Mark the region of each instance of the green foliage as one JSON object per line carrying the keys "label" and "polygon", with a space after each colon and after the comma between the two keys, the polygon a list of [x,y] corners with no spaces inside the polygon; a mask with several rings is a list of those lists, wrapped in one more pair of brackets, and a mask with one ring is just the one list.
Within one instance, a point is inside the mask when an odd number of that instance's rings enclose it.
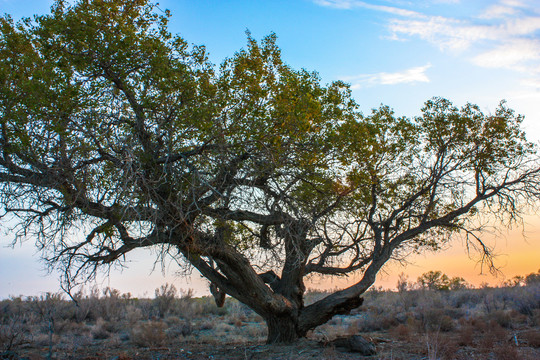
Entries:
{"label": "green foliage", "polygon": [[[87,205],[77,203],[83,198],[119,209],[133,208],[141,216],[132,216],[129,221],[157,221],[144,214],[166,202],[178,209],[166,216],[178,217],[193,196],[217,189],[214,176],[238,161],[235,172],[242,175],[238,186],[215,198],[214,208],[245,209],[260,213],[266,212],[268,198],[283,188],[287,199],[279,207],[303,217],[315,216],[322,209],[332,210],[329,215],[362,218],[370,214],[399,227],[405,220],[411,228],[460,208],[469,182],[480,176],[486,183],[499,180],[503,169],[517,169],[518,160],[533,150],[519,127],[523,119],[501,103],[494,115],[484,115],[477,106],[469,104],[459,109],[441,97],[427,101],[421,117],[414,119],[396,117],[390,108],[383,106],[362,117],[346,83],[338,81],[323,87],[317,73],[292,69],[283,62],[274,33],[258,42],[247,33],[247,47],[222,63],[217,72],[207,60],[204,47],[189,48],[186,41],[167,32],[169,12],[161,13],[148,1],[104,0],[74,3],[56,1],[51,13],[15,24],[8,16],[1,19],[1,72],[4,83],[0,95],[4,164],[31,169],[59,167],[70,181],[63,183],[50,178],[40,183],[50,200],[88,214]],[[414,237],[416,248],[437,248],[440,238],[459,229],[462,224],[457,217],[442,227],[432,227]],[[123,216],[121,210],[99,217],[109,218],[94,233],[111,242],[123,232],[114,223]],[[444,182],[430,183],[441,172],[456,172],[459,177]],[[231,241],[250,247],[254,243],[247,233]],[[192,152],[198,154],[180,162],[161,161]],[[43,204],[40,198],[27,194],[30,203]],[[231,227],[256,231],[250,223]],[[250,201],[240,194],[246,191],[255,194]],[[211,224],[211,219],[200,217],[200,224]],[[16,199],[5,196],[3,202],[9,204]],[[222,218],[209,210],[210,218]],[[205,204],[196,203],[189,206],[203,208]]]}

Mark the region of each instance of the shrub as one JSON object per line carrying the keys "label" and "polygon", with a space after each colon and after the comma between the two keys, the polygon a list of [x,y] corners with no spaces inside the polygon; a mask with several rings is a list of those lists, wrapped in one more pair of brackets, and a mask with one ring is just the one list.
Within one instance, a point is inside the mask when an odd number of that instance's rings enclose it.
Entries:
{"label": "shrub", "polygon": [[87,298],[85,298],[85,293],[84,288],[82,288],[74,294],[70,294],[75,303],[74,315],[73,318],[76,322],[80,323],[86,320],[90,320],[92,307],[91,306],[91,301]]}
{"label": "shrub", "polygon": [[104,319],[103,318],[99,318],[96,323],[93,327],[91,331],[91,334],[93,338],[97,340],[101,340],[109,338],[111,336],[110,332],[106,329],[106,323]]}
{"label": "shrub", "polygon": [[469,324],[463,326],[459,329],[458,336],[458,345],[463,346],[472,346],[473,344],[474,337],[475,333],[475,330],[473,326]]}
{"label": "shrub", "polygon": [[480,302],[481,297],[477,290],[467,289],[460,290],[456,290],[448,293],[448,304],[455,308],[469,307],[473,307]]}
{"label": "shrub", "polygon": [[486,337],[489,337],[499,342],[506,342],[508,339],[508,332],[503,328],[495,322],[490,322],[486,333],[485,334]]}
{"label": "shrub", "polygon": [[515,289],[515,293],[511,300],[512,306],[513,308],[522,314],[527,316],[532,317],[535,309],[540,309],[540,284],[535,284],[533,285],[519,288]]}
{"label": "shrub", "polygon": [[532,316],[530,317],[531,323],[531,325],[535,326],[539,326],[540,324],[540,309],[534,309],[533,312]]}
{"label": "shrub", "polygon": [[540,332],[536,331],[527,331],[523,333],[522,332],[521,336],[526,343],[531,347],[540,348]]}
{"label": "shrub", "polygon": [[165,331],[166,334],[169,339],[176,339],[180,337],[185,337],[191,335],[193,332],[193,327],[189,321],[183,321],[179,323],[178,323],[173,326],[172,326]]}
{"label": "shrub", "polygon": [[250,340],[259,340],[259,341],[263,340],[267,333],[267,331],[266,327],[262,326],[262,324],[251,324],[242,329],[244,330],[243,331]]}
{"label": "shrub", "polygon": [[149,321],[147,322],[138,324],[131,330],[131,334],[130,338],[133,344],[144,347],[158,347],[164,345],[166,341],[167,336],[165,331],[166,327],[164,323],[160,321]]}
{"label": "shrub", "polygon": [[[369,312],[364,314],[350,325],[353,326],[360,332],[365,332],[378,331],[384,328],[382,323],[384,318],[382,318],[375,314]],[[387,323],[387,321],[384,322]]]}
{"label": "shrub", "polygon": [[140,308],[133,305],[128,305],[126,308],[125,316],[125,320],[131,325],[135,325],[138,321],[142,320],[143,316],[142,310]]}
{"label": "shrub", "polygon": [[21,316],[17,316],[12,318],[4,324],[0,324],[0,350],[8,352],[14,350],[18,348],[23,344],[28,342],[30,338],[30,333],[27,325],[25,325],[25,318]]}
{"label": "shrub", "polygon": [[497,310],[492,313],[488,315],[488,319],[494,321],[499,325],[505,328],[511,328],[512,326],[512,319],[508,311],[501,310]]}
{"label": "shrub", "polygon": [[450,316],[445,315],[443,310],[439,309],[428,309],[423,315],[422,319],[422,323],[426,331],[434,331],[439,330],[444,332],[448,332],[454,329],[454,322]]}
{"label": "shrub", "polygon": [[503,298],[499,297],[494,293],[493,289],[487,289],[483,291],[485,295],[484,295],[482,303],[484,311],[487,314],[500,310],[504,310],[506,303],[505,305],[504,296]]}
{"label": "shrub", "polygon": [[125,314],[124,307],[125,301],[122,301],[122,297],[119,290],[107,287],[103,291],[103,298],[99,299],[100,308],[101,308],[100,316],[109,321],[116,321],[120,320],[121,314]]}
{"label": "shrub", "polygon": [[472,318],[470,322],[471,326],[476,330],[474,331],[486,332],[488,329],[488,324],[483,320],[479,318]]}
{"label": "shrub", "polygon": [[177,291],[176,287],[172,284],[167,283],[158,288],[155,289],[155,298],[154,302],[156,306],[158,313],[158,317],[162,318],[170,311],[174,303],[177,296]]}
{"label": "shrub", "polygon": [[410,338],[411,332],[410,328],[407,325],[403,324],[399,324],[397,327],[393,328],[392,332],[398,339],[403,340],[407,340]]}
{"label": "shrub", "polygon": [[519,352],[518,352],[516,347],[511,345],[502,345],[502,344],[494,347],[493,352],[494,355],[496,360],[516,360],[520,359],[520,357]]}
{"label": "shrub", "polygon": [[458,349],[457,344],[437,331],[438,332],[428,332],[424,335],[424,339],[426,347],[426,354],[428,355],[428,359],[441,359],[448,360],[455,359],[455,355]]}
{"label": "shrub", "polygon": [[204,321],[199,325],[199,329],[202,330],[212,330],[214,328],[215,324],[214,322],[210,321]]}

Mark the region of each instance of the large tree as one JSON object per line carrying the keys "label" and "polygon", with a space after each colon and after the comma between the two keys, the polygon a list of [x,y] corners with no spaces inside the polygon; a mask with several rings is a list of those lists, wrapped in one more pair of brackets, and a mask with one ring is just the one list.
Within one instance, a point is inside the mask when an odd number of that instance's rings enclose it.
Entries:
{"label": "large tree", "polygon": [[[540,167],[535,147],[526,140],[520,126],[522,119],[502,103],[493,114],[484,114],[471,103],[459,109],[441,97],[427,101],[418,118],[396,117],[388,107],[382,107],[365,116],[360,113],[347,85],[340,81],[323,86],[316,73],[292,69],[283,62],[273,34],[258,42],[248,35],[248,45],[216,68],[208,61],[204,47],[192,46],[167,31],[168,14],[144,0],[92,0],[70,5],[62,0],[55,3],[50,14],[17,23],[7,16],[0,19],[0,201],[18,236],[34,238],[48,264],[62,269],[67,286],[94,275],[98,269],[123,262],[130,251],[146,246],[196,268],[210,283],[217,300],[226,293],[242,302],[266,319],[269,342],[292,342],[332,317],[362,305],[361,295],[373,284],[380,267],[393,258],[438,247],[452,237],[461,235],[489,255],[477,232],[479,213],[501,220],[517,219],[524,205],[534,203],[539,195]],[[343,276],[354,272],[359,280],[311,305],[304,305],[304,277],[316,274]]]}

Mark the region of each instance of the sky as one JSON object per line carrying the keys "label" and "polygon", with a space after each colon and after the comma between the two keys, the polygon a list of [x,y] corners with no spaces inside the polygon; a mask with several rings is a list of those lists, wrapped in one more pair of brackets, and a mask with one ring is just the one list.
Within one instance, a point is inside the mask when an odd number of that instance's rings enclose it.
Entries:
{"label": "sky", "polygon": [[[290,66],[318,72],[323,83],[342,79],[350,84],[355,98],[364,113],[382,104],[391,106],[398,115],[414,116],[419,114],[424,102],[434,96],[442,96],[460,106],[468,102],[478,104],[485,113],[493,112],[502,99],[507,100],[509,106],[525,116],[524,127],[530,140],[540,141],[540,2],[536,0],[418,0],[414,1],[400,0],[228,0],[161,0],[158,8],[171,10],[170,31],[184,37],[189,43],[206,46],[212,62],[218,64],[246,45],[246,30],[257,40],[273,32],[277,35],[283,58]],[[421,274],[430,270],[440,270],[451,276],[460,276],[477,286],[483,282],[495,284],[512,277],[538,271],[540,267],[540,216],[532,214],[525,219],[525,228],[501,229],[485,236],[486,241],[495,246],[496,262],[503,274],[495,277],[482,270],[474,258],[470,259],[459,239],[444,251],[411,257],[407,266],[390,264],[378,278],[376,285],[388,288],[396,287],[398,273],[405,272],[413,282]],[[9,247],[12,237],[4,223],[0,236],[0,299],[12,295],[37,295],[46,291],[59,291],[58,274],[45,272],[31,241]],[[154,289],[166,282],[174,283],[177,288],[193,288],[198,295],[206,294],[206,282],[197,274],[179,274],[175,263],[154,266],[155,255],[142,250],[132,255],[127,269],[116,271],[98,281],[98,286],[110,286],[137,296],[153,296]],[[0,0],[0,14],[11,14],[14,19],[48,12],[53,1],[41,0]],[[338,281],[312,280],[307,286],[318,288],[344,287],[354,277]]]}

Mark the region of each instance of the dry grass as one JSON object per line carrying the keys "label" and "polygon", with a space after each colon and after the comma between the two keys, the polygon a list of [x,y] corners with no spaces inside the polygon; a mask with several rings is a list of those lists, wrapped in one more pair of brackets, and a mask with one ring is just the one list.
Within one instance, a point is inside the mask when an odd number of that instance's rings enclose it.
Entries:
{"label": "dry grass", "polygon": [[[271,359],[293,359],[284,347],[259,348],[266,338],[266,327],[261,317],[233,299],[228,299],[224,308],[217,308],[211,298],[195,298],[188,292],[178,292],[169,286],[159,288],[154,299],[138,299],[111,289],[78,294],[79,307],[55,293],[36,298],[12,298],[0,302],[0,358],[34,358],[50,352],[55,359],[62,359],[86,357],[128,359],[158,358],[162,359],[203,358],[198,355],[220,359],[236,358]],[[295,348],[295,358],[348,358],[339,351],[325,345],[338,336],[360,334],[371,339],[377,346],[379,359],[540,359],[540,284],[521,287],[443,291],[410,290],[398,293],[386,291],[369,291],[365,297],[365,305],[347,316],[338,316],[309,333],[310,343]],[[312,301],[325,295],[313,292],[307,295]]]}

